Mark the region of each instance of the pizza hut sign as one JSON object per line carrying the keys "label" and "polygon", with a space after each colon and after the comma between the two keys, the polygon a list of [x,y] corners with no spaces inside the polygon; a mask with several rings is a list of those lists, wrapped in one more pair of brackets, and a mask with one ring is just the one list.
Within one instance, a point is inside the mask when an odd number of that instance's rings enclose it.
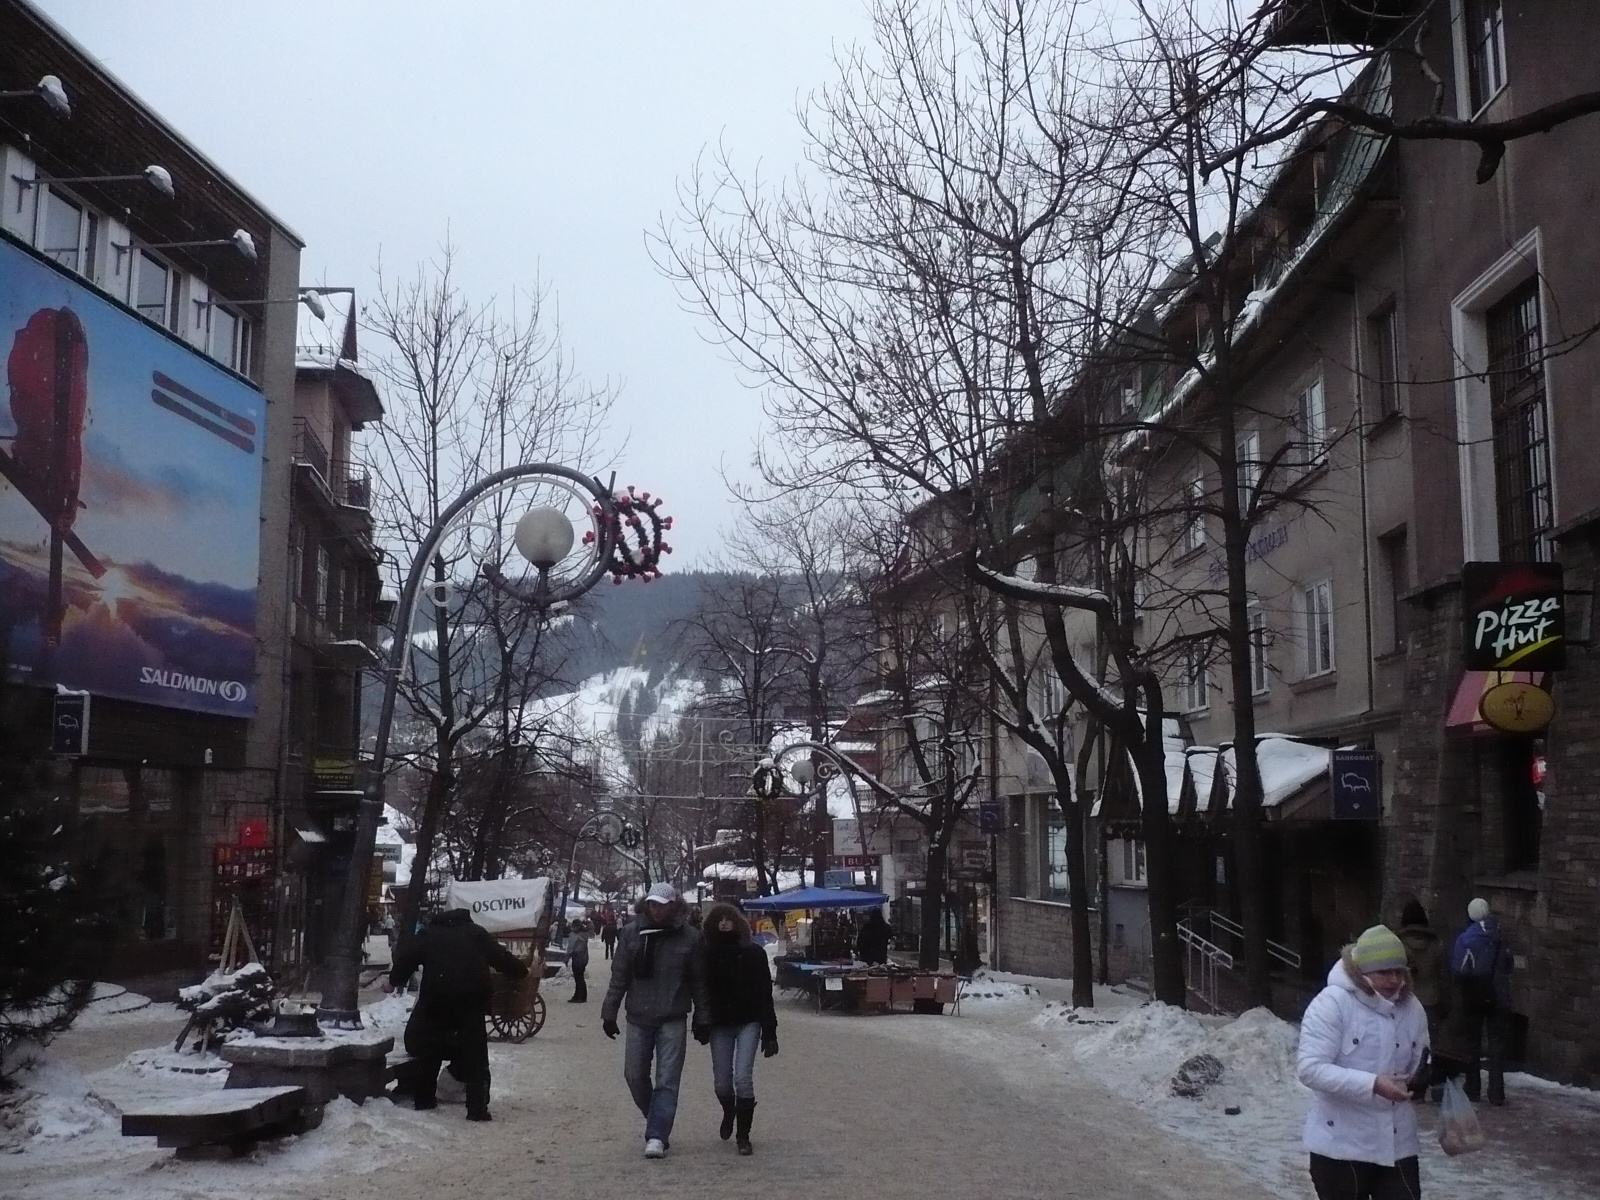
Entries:
{"label": "pizza hut sign", "polygon": [[1565,595],[1560,564],[1537,562],[1521,563],[1475,562],[1464,564],[1462,572],[1463,604],[1464,666],[1469,670],[1550,671],[1565,667]]}

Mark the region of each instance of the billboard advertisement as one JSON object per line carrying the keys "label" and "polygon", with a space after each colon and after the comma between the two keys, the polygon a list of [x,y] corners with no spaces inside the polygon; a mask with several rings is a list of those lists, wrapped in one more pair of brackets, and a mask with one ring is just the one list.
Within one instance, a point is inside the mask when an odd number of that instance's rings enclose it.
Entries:
{"label": "billboard advertisement", "polygon": [[24,249],[0,237],[0,629],[14,674],[23,680],[176,708],[244,718],[255,710],[255,619],[265,399],[260,391]]}

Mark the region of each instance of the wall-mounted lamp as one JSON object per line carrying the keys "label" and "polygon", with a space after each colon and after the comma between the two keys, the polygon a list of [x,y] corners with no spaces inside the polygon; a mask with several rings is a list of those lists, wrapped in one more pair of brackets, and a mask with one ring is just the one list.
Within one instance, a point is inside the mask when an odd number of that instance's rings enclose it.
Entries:
{"label": "wall-mounted lamp", "polygon": [[209,239],[147,244],[146,249],[167,249],[218,246],[231,246],[243,257],[252,262],[258,261],[258,253],[252,235],[242,228],[237,230],[228,238]]}
{"label": "wall-mounted lamp", "polygon": [[44,177],[28,179],[18,176],[13,176],[21,189],[49,183],[69,184],[126,182],[143,181],[170,199],[175,197],[174,185],[169,171],[164,167],[152,164],[139,173],[119,175],[67,177]]}
{"label": "wall-mounted lamp", "polygon": [[59,78],[53,75],[44,75],[33,88],[18,90],[0,91],[0,99],[32,97],[41,98],[58,115],[64,118],[71,117],[71,108],[69,100]]}

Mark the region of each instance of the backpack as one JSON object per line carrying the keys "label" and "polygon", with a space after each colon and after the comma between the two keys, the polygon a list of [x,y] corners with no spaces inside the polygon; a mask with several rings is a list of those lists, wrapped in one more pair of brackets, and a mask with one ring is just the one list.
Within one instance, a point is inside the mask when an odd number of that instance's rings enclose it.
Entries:
{"label": "backpack", "polygon": [[1461,977],[1485,979],[1493,976],[1500,948],[1498,937],[1481,922],[1472,922],[1459,934],[1452,948],[1450,960],[1450,968],[1453,975]]}

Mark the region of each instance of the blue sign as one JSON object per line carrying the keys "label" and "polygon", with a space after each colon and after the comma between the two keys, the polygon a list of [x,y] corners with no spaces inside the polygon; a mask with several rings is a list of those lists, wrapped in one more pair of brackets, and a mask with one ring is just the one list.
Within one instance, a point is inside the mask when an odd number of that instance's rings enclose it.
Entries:
{"label": "blue sign", "polygon": [[259,390],[56,266],[0,237],[0,628],[9,629],[8,664],[21,679],[117,698],[245,718],[256,708],[255,647],[265,397]]}
{"label": "blue sign", "polygon": [[824,875],[824,887],[831,888],[851,888],[854,883],[854,872],[847,870],[825,870]]}
{"label": "blue sign", "polygon": [[1336,819],[1378,819],[1381,815],[1380,760],[1377,752],[1369,749],[1334,749],[1330,756],[1330,780],[1333,815]]}
{"label": "blue sign", "polygon": [[979,806],[979,824],[980,832],[987,834],[998,834],[1003,832],[1003,812],[1002,805],[998,802],[982,802]]}

